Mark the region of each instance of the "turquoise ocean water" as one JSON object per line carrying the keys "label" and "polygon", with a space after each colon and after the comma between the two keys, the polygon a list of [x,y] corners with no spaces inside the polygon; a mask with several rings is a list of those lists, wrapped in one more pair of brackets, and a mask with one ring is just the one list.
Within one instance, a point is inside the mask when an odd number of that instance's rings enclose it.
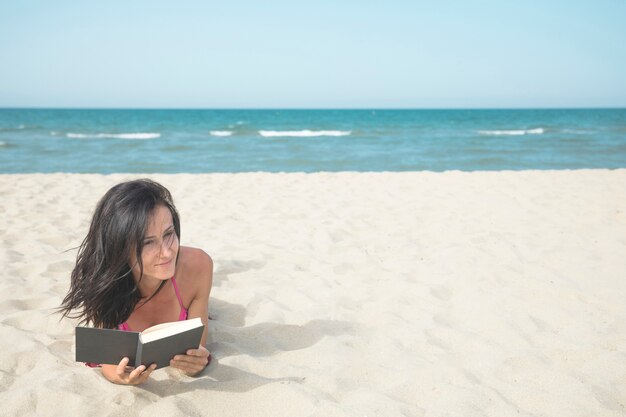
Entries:
{"label": "turquoise ocean water", "polygon": [[405,171],[561,169],[626,167],[626,109],[510,110],[80,110],[0,109],[0,173],[66,172],[83,173],[183,173],[232,172]]}

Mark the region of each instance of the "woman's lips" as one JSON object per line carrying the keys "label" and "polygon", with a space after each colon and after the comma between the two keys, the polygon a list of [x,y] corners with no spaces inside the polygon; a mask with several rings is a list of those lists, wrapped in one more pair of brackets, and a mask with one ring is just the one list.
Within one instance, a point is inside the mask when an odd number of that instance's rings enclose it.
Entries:
{"label": "woman's lips", "polygon": [[158,264],[155,266],[161,267],[170,265],[172,261],[170,260],[164,263]]}

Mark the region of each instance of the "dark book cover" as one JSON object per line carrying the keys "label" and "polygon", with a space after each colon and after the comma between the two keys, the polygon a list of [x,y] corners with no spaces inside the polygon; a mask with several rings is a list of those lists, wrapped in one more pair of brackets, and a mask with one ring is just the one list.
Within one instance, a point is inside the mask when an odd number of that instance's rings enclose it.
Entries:
{"label": "dark book cover", "polygon": [[76,327],[76,361],[83,362],[89,362],[101,364],[113,364],[117,365],[123,357],[129,357],[129,364],[135,363],[139,340],[140,333],[134,332],[128,332],[110,329],[105,329],[85,327]]}
{"label": "dark book cover", "polygon": [[[157,363],[157,369],[168,366],[171,359],[178,354],[184,354],[189,349],[198,349],[204,329],[204,326],[200,319],[196,318],[185,323],[187,327],[194,326],[187,330],[176,332],[176,324],[181,322],[172,322],[173,326],[169,330],[177,333],[172,335],[161,337],[146,343],[142,343],[142,334],[137,332],[85,327],[76,327],[76,361],[103,364],[110,364],[117,365],[123,357],[129,357],[129,365],[137,367],[142,364],[148,366],[153,363]],[[151,338],[157,333],[147,333]]]}

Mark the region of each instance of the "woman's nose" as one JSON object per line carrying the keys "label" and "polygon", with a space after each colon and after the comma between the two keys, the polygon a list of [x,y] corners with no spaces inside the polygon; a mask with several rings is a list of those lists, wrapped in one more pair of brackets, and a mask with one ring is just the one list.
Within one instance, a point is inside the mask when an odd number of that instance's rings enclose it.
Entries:
{"label": "woman's nose", "polygon": [[171,239],[168,243],[168,239],[164,239],[161,241],[160,248],[160,257],[165,257],[170,255],[173,251],[173,242]]}

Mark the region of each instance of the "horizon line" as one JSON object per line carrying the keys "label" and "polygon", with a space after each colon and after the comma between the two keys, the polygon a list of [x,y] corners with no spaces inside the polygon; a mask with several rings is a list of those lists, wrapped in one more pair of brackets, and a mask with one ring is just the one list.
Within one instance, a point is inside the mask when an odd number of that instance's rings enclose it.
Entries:
{"label": "horizon line", "polygon": [[0,110],[179,110],[183,111],[194,110],[227,111],[378,111],[419,110],[615,110],[626,109],[626,106],[589,106],[591,107],[579,106],[564,107],[556,106],[532,107],[521,106],[519,107],[96,107],[44,107],[40,106],[22,107],[0,106]]}

